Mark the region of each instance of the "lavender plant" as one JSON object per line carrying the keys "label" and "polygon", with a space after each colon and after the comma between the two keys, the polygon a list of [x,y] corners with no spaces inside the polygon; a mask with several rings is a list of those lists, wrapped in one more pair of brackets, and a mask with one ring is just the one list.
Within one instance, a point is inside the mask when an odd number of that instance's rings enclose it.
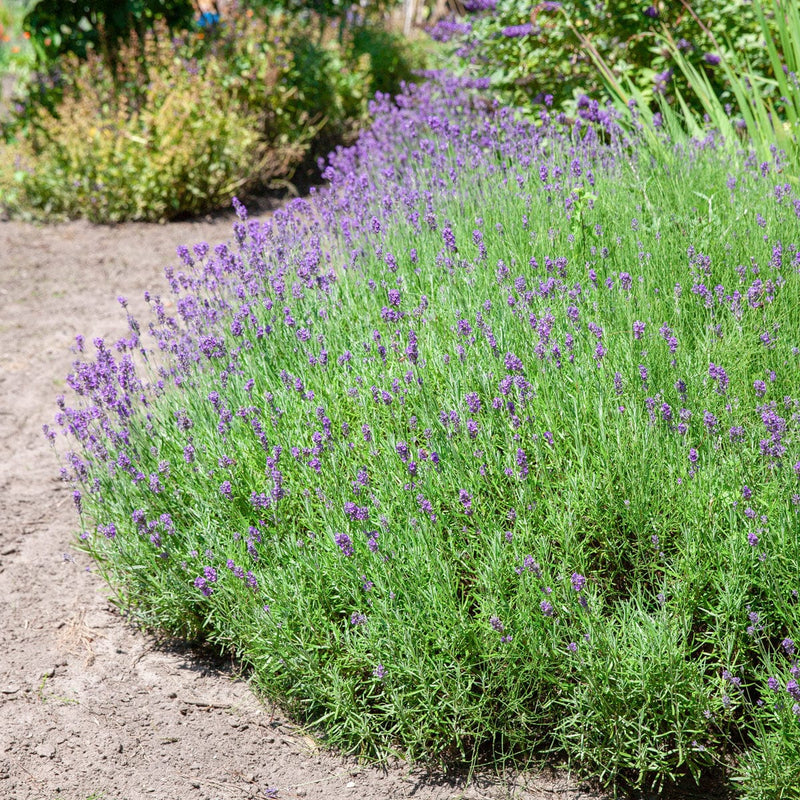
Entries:
{"label": "lavender plant", "polygon": [[80,353],[49,437],[67,436],[65,479],[71,481],[80,521],[79,545],[93,556],[122,608],[141,624],[216,643],[251,666],[256,684],[349,753],[378,758],[398,749],[411,758],[476,763],[549,753],[617,788],[655,787],[720,770],[735,755],[746,795],[778,797],[780,754],[798,753],[798,608],[800,473],[797,310],[800,299],[800,198],[774,162],[730,154],[715,135],[674,145],[666,161],[655,161],[609,110],[593,103],[575,123],[544,110],[537,126],[485,98],[478,84],[441,78],[374,103],[374,126],[351,148],[333,153],[324,174],[330,187],[293,202],[264,225],[250,221],[240,204],[231,242],[182,248],[166,276],[175,314],[157,294],[147,295],[153,318],[146,326],[129,316],[130,333],[118,342],[75,343]]}

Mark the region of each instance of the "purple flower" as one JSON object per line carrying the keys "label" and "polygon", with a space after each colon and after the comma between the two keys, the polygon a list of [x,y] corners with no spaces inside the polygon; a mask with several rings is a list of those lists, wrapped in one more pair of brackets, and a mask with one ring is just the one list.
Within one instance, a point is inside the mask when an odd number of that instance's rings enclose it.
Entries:
{"label": "purple flower", "polygon": [[570,305],[567,309],[566,313],[569,319],[575,324],[578,322],[580,314],[579,309],[575,305]]}
{"label": "purple flower", "polygon": [[194,581],[194,586],[201,591],[204,596],[209,597],[213,592],[213,588],[209,586],[206,579],[202,576],[198,576]]}
{"label": "purple flower", "polygon": [[703,57],[705,62],[710,65],[714,66],[718,65],[721,61],[721,57],[719,55],[711,53],[705,53]]}
{"label": "purple flower", "polygon": [[526,454],[523,449],[519,448],[516,455],[516,463],[520,471],[520,478],[526,478],[529,473]]}
{"label": "purple flower", "polygon": [[385,665],[378,663],[373,671],[373,676],[379,680],[383,680],[385,676],[386,672]]}
{"label": "purple flower", "polygon": [[225,481],[220,485],[219,490],[222,495],[228,499],[230,499],[232,494],[232,486],[230,481]]}
{"label": "purple flower", "polygon": [[688,458],[691,464],[695,464],[698,460],[698,451],[694,448],[690,448]]}
{"label": "purple flower", "polygon": [[367,521],[369,517],[369,506],[360,507],[348,500],[344,505],[344,513],[354,521]]}
{"label": "purple flower", "polygon": [[576,572],[572,574],[571,579],[572,588],[578,593],[582,591],[587,581],[586,577]]}
{"label": "purple flower", "polygon": [[636,340],[640,340],[644,333],[645,327],[645,323],[640,321],[635,321],[633,324],[633,335]]}
{"label": "purple flower", "polygon": [[703,422],[706,427],[710,433],[714,433],[718,424],[718,420],[712,413],[705,409],[703,416]]}
{"label": "purple flower", "polygon": [[514,353],[508,352],[505,357],[504,362],[506,370],[510,372],[520,372],[523,370],[523,366],[522,362]]}
{"label": "purple flower", "polygon": [[712,362],[710,364],[708,373],[712,380],[717,381],[716,391],[721,395],[725,395],[726,393],[729,382],[728,376],[725,370],[720,366],[716,365]]}
{"label": "purple flower", "polygon": [[502,29],[503,36],[510,38],[517,38],[527,36],[533,33],[535,29],[532,23],[520,24],[522,25],[508,26]]}
{"label": "purple flower", "polygon": [[606,349],[601,342],[598,342],[595,349],[594,356],[595,360],[599,363],[607,353]]}
{"label": "purple flower", "polygon": [[525,571],[533,573],[539,579],[542,575],[540,565],[535,561],[532,555],[525,555],[522,566],[515,568],[515,570],[519,576]]}
{"label": "purple flower", "polygon": [[112,522],[107,525],[99,525],[98,530],[107,538],[111,540],[115,538],[117,533],[115,525]]}
{"label": "purple flower", "polygon": [[462,489],[459,492],[459,499],[463,507],[466,514],[470,516],[473,512],[472,505],[472,497],[466,490]]}
{"label": "purple flower", "polygon": [[347,557],[352,557],[354,554],[354,550],[352,542],[349,536],[345,533],[339,533],[334,536],[335,542],[340,549],[343,555]]}
{"label": "purple flower", "polygon": [[212,583],[217,582],[217,573],[215,569],[211,566],[207,566],[203,568],[204,575],[207,582]]}
{"label": "purple flower", "polygon": [[781,645],[787,655],[792,656],[795,652],[795,644],[793,640],[789,638],[785,638],[782,642]]}
{"label": "purple flower", "polygon": [[552,604],[547,600],[543,600],[540,604],[540,608],[544,616],[548,617],[552,617],[554,614],[554,608]]}
{"label": "purple flower", "polygon": [[497,632],[501,633],[505,630],[504,625],[501,621],[497,616],[492,616],[489,621],[492,628]]}

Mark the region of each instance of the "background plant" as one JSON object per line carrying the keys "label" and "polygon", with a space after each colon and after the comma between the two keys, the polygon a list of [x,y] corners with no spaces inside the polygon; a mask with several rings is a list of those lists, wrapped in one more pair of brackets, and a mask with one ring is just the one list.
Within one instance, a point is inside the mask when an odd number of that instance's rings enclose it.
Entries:
{"label": "background plant", "polygon": [[92,51],[101,56],[113,76],[119,60],[120,49],[129,46],[132,39],[141,44],[141,49],[127,55],[137,55],[140,61],[145,58],[144,43],[148,32],[163,23],[173,30],[185,28],[191,21],[194,9],[191,0],[67,0],[35,0],[30,6],[24,18],[25,30],[29,33],[41,67],[51,65],[61,54],[72,53],[83,59]]}
{"label": "background plant", "polygon": [[[670,31],[678,51],[697,70],[703,74],[724,103],[733,98],[718,59],[736,52],[749,62],[753,72],[769,76],[772,65],[762,44],[763,36],[753,5],[745,0],[680,2],[593,2],[578,0],[559,2],[519,3],[509,0],[485,1],[465,2],[468,15],[455,26],[446,22],[434,29],[434,36],[451,40],[454,53],[464,71],[488,76],[505,101],[517,105],[543,102],[550,96],[557,105],[567,102],[573,105],[579,95],[597,96],[605,87],[581,41],[586,37],[619,79],[631,82],[648,101],[658,94],[672,94],[676,88],[685,92],[690,103],[696,103],[675,63],[673,50],[658,38],[665,27]],[[706,31],[717,37],[715,47]],[[695,15],[704,23],[702,29],[696,22]]]}
{"label": "background plant", "polygon": [[23,19],[28,3],[24,0],[11,0],[0,7],[0,119],[7,118],[10,98],[17,84],[24,82],[34,65],[34,54],[32,46],[23,29]]}
{"label": "background plant", "polygon": [[113,64],[91,49],[83,59],[73,54],[61,55],[50,72],[41,73],[6,130],[7,139],[0,168],[4,207],[11,213],[48,218],[83,216],[98,222],[131,219],[164,219],[226,205],[233,194],[261,190],[275,180],[288,180],[301,165],[304,179],[318,156],[353,136],[366,119],[371,90],[397,88],[418,57],[389,34],[359,27],[342,43],[332,34],[319,41],[308,33],[317,23],[280,12],[267,16],[230,6],[224,22],[213,31],[170,35],[165,23],[120,48]]}
{"label": "background plant", "polygon": [[[127,69],[118,66],[113,78],[105,61],[93,54],[81,62],[74,56],[65,56],[62,62],[61,99],[54,114],[43,105],[33,104],[23,133],[7,147],[2,179],[6,188],[4,203],[12,209],[53,216],[85,216],[97,222],[125,219],[162,219],[212,208],[229,198],[237,188],[244,189],[283,174],[299,159],[312,134],[305,120],[280,120],[280,112],[291,89],[284,82],[291,65],[291,54],[282,42],[265,38],[269,29],[261,22],[247,20],[217,44],[218,52],[195,53],[192,40],[150,36],[143,45],[150,67],[146,84],[125,46],[119,52]],[[120,92],[119,86],[134,85],[137,91]]]}
{"label": "background plant", "polygon": [[375,123],[354,148],[337,152],[324,173],[331,189],[292,203],[263,227],[248,221],[242,206],[229,244],[183,248],[179,267],[166,272],[177,313],[152,294],[151,346],[133,318],[127,338],[80,356],[67,383],[80,399],[61,402],[56,424],[69,436],[65,470],[80,516],[80,539],[135,620],[183,635],[205,637],[253,665],[255,683],[348,751],[375,757],[393,752],[449,762],[499,761],[545,750],[619,788],[661,787],[691,774],[699,778],[736,756],[746,795],[778,797],[775,753],[797,753],[797,669],[800,473],[797,329],[800,199],[775,160],[764,165],[744,152],[732,160],[719,135],[675,144],[662,162],[624,131],[613,111],[597,107],[593,126],[555,114],[534,125],[451,82],[408,90],[394,107],[385,97],[374,106]]}
{"label": "background plant", "polygon": [[[632,112],[634,123],[642,116],[647,124],[638,128],[647,133],[651,147],[657,155],[671,139],[688,135],[703,138],[710,126],[722,135],[732,153],[743,145],[751,149],[762,163],[771,162],[779,152],[791,182],[800,158],[798,130],[800,123],[800,88],[797,82],[798,56],[800,52],[800,14],[795,6],[774,0],[766,3],[754,0],[752,8],[762,33],[772,77],[754,70],[745,55],[733,53],[719,59],[719,69],[724,73],[733,103],[725,103],[708,77],[685,57],[668,28],[663,27],[659,39],[670,52],[687,88],[685,92],[676,89],[673,97],[659,97],[654,110],[645,96],[631,81],[619,77],[588,38],[575,29],[585,51],[593,60],[607,89],[624,115]],[[718,51],[722,51],[715,36],[695,14],[697,26],[705,32]],[[654,135],[657,127],[669,133],[665,139]],[[582,114],[587,114],[588,101],[584,100]]]}

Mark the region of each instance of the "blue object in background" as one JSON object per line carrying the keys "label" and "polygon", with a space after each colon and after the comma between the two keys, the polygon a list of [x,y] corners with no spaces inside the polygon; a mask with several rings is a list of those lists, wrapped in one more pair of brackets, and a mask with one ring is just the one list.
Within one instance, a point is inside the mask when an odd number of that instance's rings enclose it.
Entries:
{"label": "blue object in background", "polygon": [[203,12],[197,21],[198,28],[209,28],[214,26],[219,23],[220,17],[219,13],[209,12]]}

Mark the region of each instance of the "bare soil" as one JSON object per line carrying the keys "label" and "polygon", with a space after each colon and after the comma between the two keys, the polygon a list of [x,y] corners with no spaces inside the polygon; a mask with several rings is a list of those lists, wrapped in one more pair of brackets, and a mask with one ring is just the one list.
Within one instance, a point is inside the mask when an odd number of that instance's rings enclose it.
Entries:
{"label": "bare soil", "polygon": [[86,557],[70,550],[77,519],[68,487],[59,480],[59,464],[41,429],[55,414],[55,396],[63,391],[73,357],[69,350],[77,333],[115,340],[126,333],[125,317],[115,298],[128,296],[134,314],[142,309],[145,289],[168,295],[163,268],[176,263],[175,246],[203,241],[213,244],[230,239],[231,217],[225,216],[165,225],[127,224],[108,228],[77,222],[44,227],[0,221],[0,797],[9,800],[103,798],[107,800],[247,800],[251,798],[354,798],[442,800],[453,798],[515,798],[565,800],[599,798],[554,772],[456,778],[422,772],[400,762],[384,768],[364,765],[330,751],[253,694],[234,665],[179,644],[161,642],[131,627],[108,601],[110,593]]}

